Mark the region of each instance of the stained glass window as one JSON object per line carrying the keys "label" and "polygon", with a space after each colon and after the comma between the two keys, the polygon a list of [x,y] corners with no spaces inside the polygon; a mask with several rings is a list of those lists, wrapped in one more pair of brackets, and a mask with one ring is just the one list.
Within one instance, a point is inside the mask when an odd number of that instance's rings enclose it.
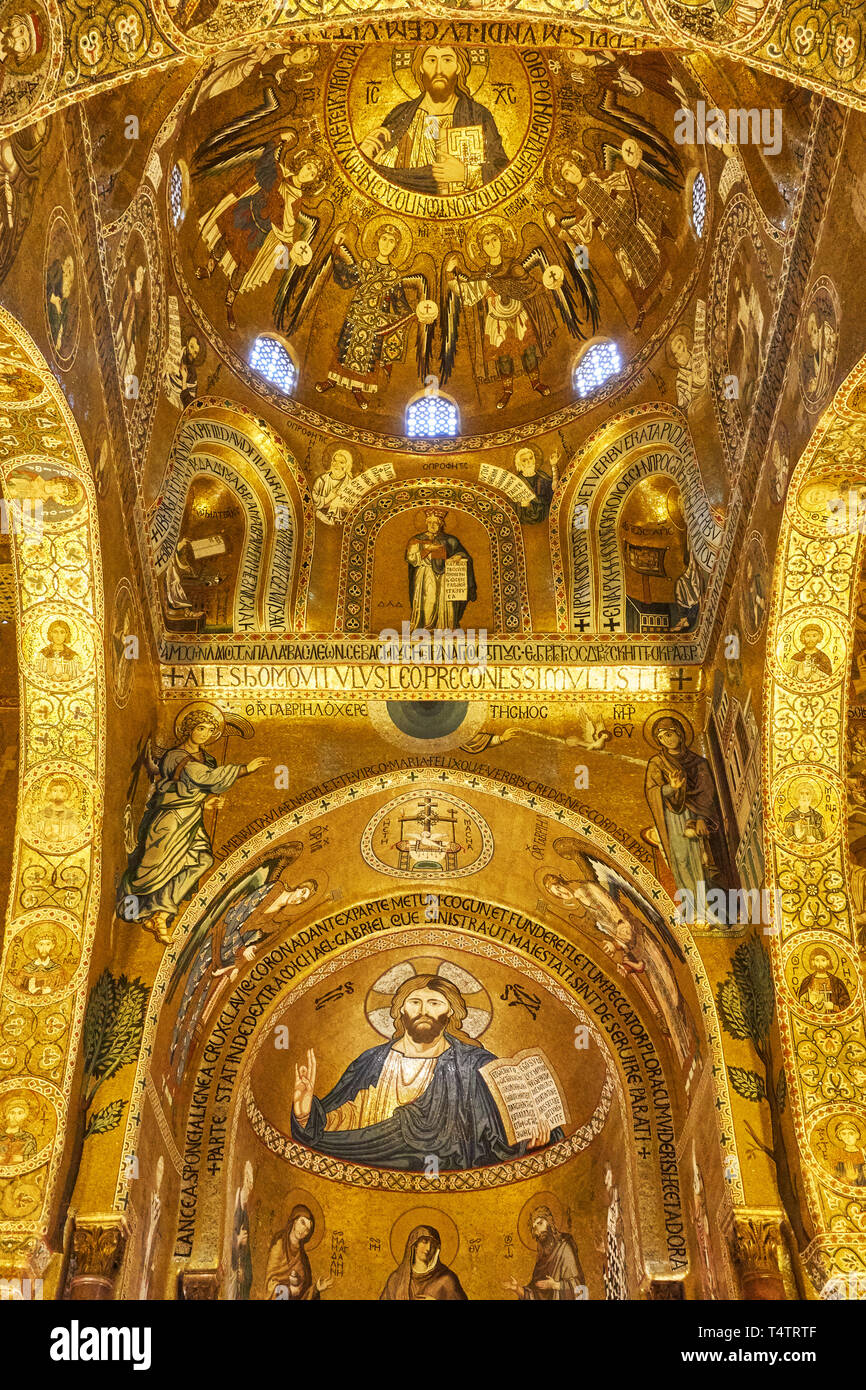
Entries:
{"label": "stained glass window", "polygon": [[608,340],[590,345],[573,371],[573,385],[582,399],[597,390],[611,377],[619,373],[622,367],[622,363],[619,350],[614,342]]}
{"label": "stained glass window", "polygon": [[409,438],[453,437],[457,435],[459,423],[457,405],[447,396],[439,394],[419,397],[408,405],[406,413],[406,432]]}
{"label": "stained glass window", "polygon": [[297,380],[297,370],[286,348],[275,338],[264,335],[258,337],[255,341],[250,359],[250,367],[286,394],[290,393]]}
{"label": "stained glass window", "polygon": [[183,179],[179,165],[174,165],[171,172],[169,183],[169,199],[173,223],[176,227],[183,216]]}
{"label": "stained glass window", "polygon": [[702,237],[706,220],[707,206],[707,190],[705,178],[702,173],[698,172],[693,180],[692,189],[692,220],[698,237]]}

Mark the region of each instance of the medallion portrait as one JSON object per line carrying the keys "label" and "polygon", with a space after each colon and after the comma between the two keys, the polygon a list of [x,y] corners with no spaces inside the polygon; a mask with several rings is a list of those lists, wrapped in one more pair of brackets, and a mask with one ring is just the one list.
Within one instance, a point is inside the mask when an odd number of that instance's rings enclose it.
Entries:
{"label": "medallion portrait", "polygon": [[80,323],[80,268],[73,232],[62,209],[56,208],[52,216],[45,247],[44,296],[45,317],[50,346],[58,366],[64,371],[73,363],[77,347]]}
{"label": "medallion portrait", "polygon": [[[532,70],[521,54],[496,47],[420,43],[407,47],[380,45],[346,46],[338,51],[332,72],[332,87],[346,95],[347,120],[328,109],[329,131],[333,150],[352,179],[386,206],[420,214],[425,208],[440,216],[464,216],[468,207],[492,206],[489,199],[467,203],[465,196],[486,188],[514,166],[531,130],[534,89],[549,86],[549,76],[541,63]],[[536,118],[535,138],[546,139],[544,113]]]}

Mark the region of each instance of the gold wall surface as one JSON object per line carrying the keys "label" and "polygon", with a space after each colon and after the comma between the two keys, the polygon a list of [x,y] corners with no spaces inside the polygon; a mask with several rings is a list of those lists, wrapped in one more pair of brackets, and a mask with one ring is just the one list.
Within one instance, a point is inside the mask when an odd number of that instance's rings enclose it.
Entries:
{"label": "gold wall surface", "polygon": [[0,818],[0,1280],[40,1279],[50,1298],[281,1300],[813,1300],[857,1296],[866,1268],[866,1044],[862,974],[866,917],[866,623],[862,546],[866,163],[862,26],[846,5],[674,3],[483,6],[137,0],[100,8],[35,1],[0,14]]}

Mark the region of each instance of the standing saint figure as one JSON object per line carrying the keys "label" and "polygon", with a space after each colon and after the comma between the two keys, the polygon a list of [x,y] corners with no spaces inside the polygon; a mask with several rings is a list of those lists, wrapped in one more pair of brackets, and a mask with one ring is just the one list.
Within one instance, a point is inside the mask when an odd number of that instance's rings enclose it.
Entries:
{"label": "standing saint figure", "polygon": [[436,307],[429,297],[429,280],[421,270],[400,270],[410,251],[411,235],[398,223],[373,219],[359,236],[355,226],[338,227],[328,250],[309,265],[297,287],[282,286],[274,301],[275,324],[289,337],[299,329],[331,277],[338,288],[351,292],[327,376],[314,384],[320,395],[338,387],[351,392],[357,405],[366,411],[373,396],[388,385],[395,363],[405,360],[410,329],[414,327],[416,338],[416,365],[422,381],[427,373]]}
{"label": "standing saint figure", "polygon": [[499,382],[501,392],[496,408],[505,408],[513,395],[515,374],[525,374],[533,390],[542,397],[550,396],[550,388],[540,379],[541,366],[558,331],[554,303],[572,337],[583,337],[578,325],[576,304],[560,266],[551,265],[542,246],[536,246],[526,255],[517,254],[517,235],[509,225],[490,220],[482,225],[469,244],[475,251],[475,265],[465,262],[460,252],[450,252],[443,262],[442,275],[446,297],[441,345],[440,378],[442,385],[449,379],[456,355],[461,311],[465,319],[473,372],[477,383]]}
{"label": "standing saint figure", "polygon": [[227,1297],[231,1300],[248,1300],[251,1292],[253,1273],[250,1243],[249,1201],[252,1193],[254,1178],[252,1163],[247,1159],[244,1168],[242,1182],[236,1193],[233,1213],[229,1281]]}
{"label": "standing saint figure", "polygon": [[219,736],[225,723],[217,710],[199,707],[182,718],[177,727],[178,745],[163,752],[151,771],[154,783],[139,828],[137,842],[117,890],[117,915],[124,920],[135,920],[165,945],[171,940],[169,926],[183,900],[193,892],[204,873],[213,865],[212,843],[204,825],[204,809],[219,803],[217,799],[231,788],[239,777],[253,773],[269,760],[258,756],[245,765],[228,764],[219,767],[205,746]]}
{"label": "standing saint figure", "polygon": [[331,1286],[333,1278],[320,1276],[314,1283],[306,1246],[315,1229],[315,1219],[310,1209],[304,1204],[298,1204],[293,1207],[285,1226],[274,1238],[269,1252],[266,1273],[266,1298],[270,1300],[301,1301],[319,1300],[320,1294]]}
{"label": "standing saint figure", "polygon": [[607,1213],[604,1254],[604,1287],[606,1300],[628,1300],[627,1256],[620,1196],[611,1165],[605,1164],[604,1182],[609,1202]]}
{"label": "standing saint figure", "polygon": [[715,1269],[710,1224],[703,1179],[692,1147],[693,1180],[692,1203],[700,1267],[700,1284],[703,1297],[708,1300],[718,1300],[724,1296],[718,1282]]}
{"label": "standing saint figure", "polygon": [[170,1063],[178,1083],[183,1079],[188,1059],[201,1021],[207,1019],[208,1006],[215,998],[219,980],[226,976],[235,980],[243,962],[253,962],[259,949],[285,922],[286,909],[302,906],[314,896],[318,884],[312,877],[291,888],[280,876],[295,855],[291,850],[288,855],[277,853],[276,857],[245,876],[244,891],[228,904],[222,894],[201,923],[197,924],[184,946],[176,967],[177,973],[168,992],[169,1000],[185,968],[190,969],[177,1013],[170,1048]]}
{"label": "standing saint figure", "polygon": [[151,1193],[148,1212],[148,1225],[142,1249],[140,1279],[138,1297],[142,1301],[148,1299],[150,1283],[153,1271],[153,1259],[159,1232],[159,1222],[162,1209],[161,1188],[163,1180],[165,1163],[164,1157],[161,1153],[157,1160],[154,1189]]}
{"label": "standing saint figure", "polygon": [[[619,150],[608,150],[605,163],[609,171],[602,175],[581,167],[582,153],[574,151],[571,158],[559,156],[552,164],[549,178],[555,190],[559,185],[573,207],[550,209],[546,215],[547,225],[572,248],[572,253],[585,265],[588,249],[596,229],[617,262],[638,312],[633,331],[637,331],[671,280],[661,242],[664,237],[670,238],[667,207],[649,183],[650,176],[657,182],[670,183],[644,162],[643,150],[635,139],[625,139]],[[619,161],[621,168],[610,167]]]}
{"label": "standing saint figure", "polygon": [[71,310],[71,298],[75,280],[75,260],[70,252],[62,260],[56,259],[49,265],[46,277],[46,304],[49,327],[54,348],[57,353],[68,354],[67,328]]}
{"label": "standing saint figure", "polygon": [[120,376],[128,396],[130,392],[127,382],[130,377],[143,375],[138,359],[139,343],[144,321],[144,311],[145,285],[147,270],[145,263],[141,262],[133,269],[127,271],[125,290],[119,323],[116,330],[116,349]]}
{"label": "standing saint figure", "polygon": [[412,1230],[408,1236],[402,1261],[390,1275],[380,1297],[380,1301],[431,1301],[435,1300],[466,1301],[467,1296],[454,1272],[440,1260],[441,1239],[438,1231],[433,1226],[421,1225]]}
{"label": "standing saint figure", "polygon": [[648,738],[659,750],[648,762],[645,783],[645,793],[665,859],[681,894],[690,896],[691,912],[703,913],[710,890],[721,890],[725,893],[738,886],[737,874],[730,860],[722,814],[709,761],[690,749],[690,733],[681,717],[667,714],[656,719]]}
{"label": "standing saint figure", "polygon": [[524,1301],[574,1301],[588,1297],[585,1282],[576,1245],[570,1234],[558,1230],[554,1216],[547,1205],[539,1205],[530,1213],[530,1229],[537,1244],[538,1254],[530,1281],[525,1285],[520,1285],[514,1277],[503,1286]]}
{"label": "standing saint figure", "polygon": [[811,400],[821,402],[831,388],[836,358],[837,334],[835,326],[829,319],[823,319],[813,307],[807,316],[806,329],[806,350],[802,358],[801,375],[805,391]]}
{"label": "standing saint figure", "polygon": [[[477,591],[472,557],[457,537],[443,530],[448,509],[437,507],[425,510],[425,531],[411,537],[406,548],[412,628],[430,631],[445,631],[458,628],[467,604],[476,599]],[[463,561],[460,587],[461,598],[448,598],[447,563],[452,557],[459,557]]]}
{"label": "standing saint figure", "polygon": [[515,471],[534,495],[533,500],[521,503],[520,517],[521,523],[536,524],[546,520],[550,509],[557,480],[557,466],[560,456],[557,450],[550,457],[552,476],[541,470],[539,451],[534,445],[524,445],[517,449],[514,456]]}
{"label": "standing saint figure", "polygon": [[[636,913],[629,893],[625,891],[625,881],[596,861],[587,861],[585,856],[574,856],[574,877],[567,882],[560,874],[546,874],[541,884],[551,897],[584,913],[603,937],[603,949],[616,963],[617,972],[625,979],[629,979],[644,996],[684,1068],[699,1046],[688,1008],[665,949]],[[683,958],[670,932],[659,918],[667,943]],[[607,878],[607,887],[593,880],[590,864]]]}

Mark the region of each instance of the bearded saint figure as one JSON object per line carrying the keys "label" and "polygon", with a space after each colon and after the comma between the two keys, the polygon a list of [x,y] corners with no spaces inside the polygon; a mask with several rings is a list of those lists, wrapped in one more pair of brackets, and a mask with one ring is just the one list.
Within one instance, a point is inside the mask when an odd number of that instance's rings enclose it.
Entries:
{"label": "bearded saint figure", "polygon": [[[425,512],[425,531],[410,537],[406,552],[409,580],[409,596],[412,608],[411,621],[414,630],[449,631],[458,627],[468,602],[475,601],[477,590],[472,557],[457,537],[445,531],[444,526],[447,510],[433,507]],[[463,598],[449,597],[448,562],[458,556],[463,562],[460,590]]]}
{"label": "bearded saint figure", "polygon": [[538,1254],[530,1281],[522,1286],[513,1278],[504,1286],[524,1301],[573,1301],[587,1297],[585,1281],[576,1245],[570,1235],[558,1230],[555,1219],[549,1207],[541,1204],[530,1213],[530,1228],[537,1245]]}
{"label": "bearded saint figure", "polygon": [[562,1128],[546,1129],[542,1120],[531,1138],[514,1145],[508,1144],[499,1110],[480,1069],[496,1057],[461,1030],[468,1008],[458,988],[446,978],[427,974],[408,978],[394,993],[390,1013],[395,1028],[392,1039],[363,1053],[347,1067],[331,1091],[320,1100],[315,1094],[317,1063],[312,1048],[303,1063],[296,1065],[291,1120],[291,1138],[311,1149],[349,1161],[405,1171],[425,1171],[431,1155],[436,1157],[440,1170],[460,1170],[488,1165],[513,1158],[562,1138]]}

